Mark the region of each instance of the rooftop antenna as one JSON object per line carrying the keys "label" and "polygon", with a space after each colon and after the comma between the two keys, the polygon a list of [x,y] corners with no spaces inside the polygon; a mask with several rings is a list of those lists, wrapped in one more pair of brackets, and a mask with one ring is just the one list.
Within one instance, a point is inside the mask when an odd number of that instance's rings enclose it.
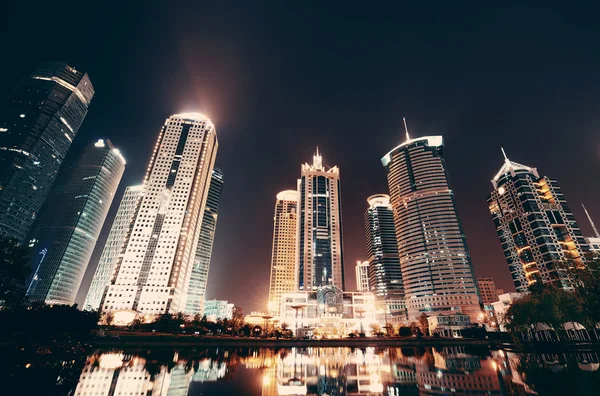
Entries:
{"label": "rooftop antenna", "polygon": [[582,205],[582,206],[591,225],[593,230],[596,237],[596,238],[600,238],[600,234],[593,221],[587,210],[583,204]]}
{"label": "rooftop antenna", "polygon": [[504,149],[503,148],[502,146],[501,149],[503,155],[506,161],[507,160],[508,162],[508,158],[506,154]]}
{"label": "rooftop antenna", "polygon": [[408,142],[410,139],[407,127],[407,125],[405,117],[403,117],[403,120],[406,136]]}

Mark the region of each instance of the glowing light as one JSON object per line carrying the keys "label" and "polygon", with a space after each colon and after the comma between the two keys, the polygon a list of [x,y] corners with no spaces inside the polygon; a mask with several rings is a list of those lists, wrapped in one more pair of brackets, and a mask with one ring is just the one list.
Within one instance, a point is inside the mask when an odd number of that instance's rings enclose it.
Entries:
{"label": "glowing light", "polygon": [[505,189],[504,187],[500,187],[499,189],[498,187],[498,193],[499,195],[503,195],[505,193]]}
{"label": "glowing light", "polygon": [[99,367],[107,369],[115,369],[121,367],[123,364],[123,354],[117,353],[105,353],[100,356],[99,361]]}
{"label": "glowing light", "polygon": [[20,118],[25,118],[26,115],[24,114],[20,114]]}
{"label": "glowing light", "polygon": [[105,147],[105,143],[103,139],[99,139],[94,145],[96,147]]}
{"label": "glowing light", "polygon": [[263,386],[266,386],[270,384],[272,379],[271,379],[270,375],[264,375],[262,380]]}

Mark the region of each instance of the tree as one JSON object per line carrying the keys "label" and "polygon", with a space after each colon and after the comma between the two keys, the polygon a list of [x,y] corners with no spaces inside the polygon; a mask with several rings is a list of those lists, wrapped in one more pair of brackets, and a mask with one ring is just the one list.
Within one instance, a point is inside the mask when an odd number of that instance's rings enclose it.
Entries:
{"label": "tree", "polygon": [[369,327],[370,327],[372,334],[376,334],[381,332],[381,328],[379,324],[375,323],[371,323]]}
{"label": "tree", "polygon": [[429,324],[427,319],[427,315],[424,313],[423,313],[419,316],[418,321],[418,326],[422,334],[427,335],[429,332]]}
{"label": "tree", "polygon": [[30,249],[19,244],[16,240],[7,238],[0,238],[0,303],[2,300],[7,307],[17,306],[23,303],[26,290],[26,282],[27,278],[31,272],[30,261]]}
{"label": "tree", "polygon": [[103,320],[106,325],[110,326],[113,324],[114,320],[114,315],[113,313],[109,311],[104,316]]}
{"label": "tree", "polygon": [[387,335],[390,336],[394,334],[394,327],[391,323],[387,323],[384,327],[385,330]]}
{"label": "tree", "polygon": [[579,311],[580,311],[579,322],[589,330],[594,329],[597,323],[600,323],[600,254],[591,254],[586,257],[586,261],[585,265],[581,265],[571,262],[562,262],[561,265],[567,272],[573,288],[573,292],[580,306]]}
{"label": "tree", "polygon": [[230,324],[236,332],[237,331],[244,325],[244,321],[245,319],[242,308],[236,304],[233,308],[232,317],[230,323]]}

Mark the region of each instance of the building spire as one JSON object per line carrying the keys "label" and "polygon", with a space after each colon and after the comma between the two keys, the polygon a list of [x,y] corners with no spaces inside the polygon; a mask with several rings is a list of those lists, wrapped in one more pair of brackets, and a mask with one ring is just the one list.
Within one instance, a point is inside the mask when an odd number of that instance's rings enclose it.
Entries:
{"label": "building spire", "polygon": [[600,234],[593,221],[590,215],[584,205],[582,203],[582,206],[591,225],[596,238],[600,238]]}
{"label": "building spire", "polygon": [[407,127],[407,125],[405,117],[403,117],[403,120],[405,132],[407,141],[411,140],[410,139],[409,134]]}
{"label": "building spire", "polygon": [[509,161],[509,160],[506,154],[504,149],[503,148],[502,146],[501,149],[501,150],[505,160],[508,161]]}
{"label": "building spire", "polygon": [[316,153],[313,157],[313,167],[320,169],[322,168],[322,156],[319,154],[318,145],[316,149]]}

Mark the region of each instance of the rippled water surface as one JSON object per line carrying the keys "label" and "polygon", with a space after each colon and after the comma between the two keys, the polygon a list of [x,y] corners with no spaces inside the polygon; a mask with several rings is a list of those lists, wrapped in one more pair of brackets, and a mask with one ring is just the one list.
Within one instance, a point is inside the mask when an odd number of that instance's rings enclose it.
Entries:
{"label": "rippled water surface", "polygon": [[18,350],[3,353],[3,390],[0,394],[31,395],[117,396],[240,395],[452,395],[600,395],[599,352],[527,354],[460,347],[428,348],[395,348],[307,348],[277,349],[251,348],[225,349],[201,349],[99,350],[91,353],[76,349],[56,350],[37,348],[33,354]]}

